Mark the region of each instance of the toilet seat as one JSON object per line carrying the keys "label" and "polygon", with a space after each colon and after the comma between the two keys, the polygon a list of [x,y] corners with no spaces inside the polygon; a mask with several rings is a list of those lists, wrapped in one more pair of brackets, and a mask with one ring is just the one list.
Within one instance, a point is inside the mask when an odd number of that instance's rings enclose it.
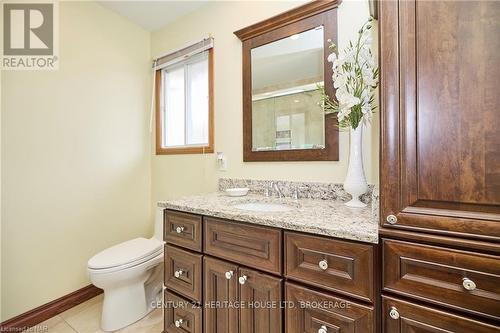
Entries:
{"label": "toilet seat", "polygon": [[88,262],[88,269],[95,272],[110,272],[120,270],[138,265],[158,256],[163,253],[163,242],[154,239],[136,238],[116,245],[102,251],[91,258]]}

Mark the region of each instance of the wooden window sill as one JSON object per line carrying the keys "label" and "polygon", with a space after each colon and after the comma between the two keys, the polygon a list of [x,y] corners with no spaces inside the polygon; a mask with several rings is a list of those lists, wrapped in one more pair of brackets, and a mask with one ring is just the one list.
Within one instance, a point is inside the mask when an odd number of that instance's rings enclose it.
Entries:
{"label": "wooden window sill", "polygon": [[213,153],[215,149],[211,146],[206,146],[204,147],[190,147],[168,148],[157,148],[156,151],[156,155],[161,155],[192,154],[198,154]]}

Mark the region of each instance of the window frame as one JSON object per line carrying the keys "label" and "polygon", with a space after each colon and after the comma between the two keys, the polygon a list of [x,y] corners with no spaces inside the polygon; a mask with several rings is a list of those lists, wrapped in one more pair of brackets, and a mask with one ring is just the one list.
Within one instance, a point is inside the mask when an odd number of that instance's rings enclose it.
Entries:
{"label": "window frame", "polygon": [[207,49],[208,55],[208,137],[208,145],[198,145],[194,146],[190,145],[186,145],[175,147],[163,147],[163,120],[164,114],[161,107],[162,99],[163,77],[162,73],[164,69],[157,69],[155,72],[155,105],[156,115],[155,119],[156,127],[156,155],[194,154],[214,153],[214,102],[213,55],[213,48]]}

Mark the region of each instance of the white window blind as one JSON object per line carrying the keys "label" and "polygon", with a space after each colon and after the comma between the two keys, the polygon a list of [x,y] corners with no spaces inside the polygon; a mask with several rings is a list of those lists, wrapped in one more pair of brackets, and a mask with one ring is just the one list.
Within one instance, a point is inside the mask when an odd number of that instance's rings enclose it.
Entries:
{"label": "white window blind", "polygon": [[155,69],[161,70],[161,87],[159,87],[161,95],[161,128],[162,132],[161,143],[163,148],[204,147],[209,145],[209,53],[208,49],[212,46],[211,38],[209,43],[205,41],[195,44],[199,47],[190,46],[181,50],[165,56],[157,60]]}
{"label": "white window blind", "polygon": [[161,69],[187,59],[192,56],[202,52],[208,50],[213,47],[213,38],[207,37],[198,42],[179,49],[158,57],[154,61],[154,65],[155,69]]}

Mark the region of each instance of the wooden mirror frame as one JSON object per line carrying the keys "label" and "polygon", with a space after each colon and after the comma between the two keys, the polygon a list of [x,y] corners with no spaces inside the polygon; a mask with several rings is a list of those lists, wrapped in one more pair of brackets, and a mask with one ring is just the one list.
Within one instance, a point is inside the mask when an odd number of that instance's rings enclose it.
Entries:
{"label": "wooden mirror frame", "polygon": [[330,114],[325,115],[325,149],[296,149],[288,150],[252,151],[252,85],[251,62],[251,49],[309,30],[321,25],[324,27],[324,84],[326,93],[334,99],[334,89],[332,79],[332,69],[327,60],[329,53],[329,39],[337,45],[337,10],[340,0],[312,1],[311,2],[258,23],[239,30],[233,33],[242,41],[243,93],[243,158],[244,162],[261,161],[339,161],[339,137],[338,124],[336,115]]}

